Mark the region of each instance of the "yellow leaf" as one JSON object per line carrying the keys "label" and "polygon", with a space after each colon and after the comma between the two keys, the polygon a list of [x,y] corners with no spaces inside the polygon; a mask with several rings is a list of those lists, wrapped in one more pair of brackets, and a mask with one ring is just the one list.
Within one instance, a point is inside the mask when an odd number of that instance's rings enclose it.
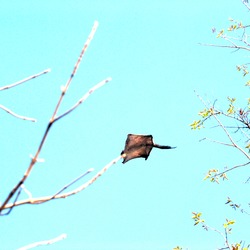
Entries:
{"label": "yellow leaf", "polygon": [[218,38],[222,36],[224,32],[224,30],[222,30],[218,33],[217,38]]}
{"label": "yellow leaf", "polygon": [[230,220],[232,221],[228,221],[228,225],[231,225],[235,223],[235,220]]}

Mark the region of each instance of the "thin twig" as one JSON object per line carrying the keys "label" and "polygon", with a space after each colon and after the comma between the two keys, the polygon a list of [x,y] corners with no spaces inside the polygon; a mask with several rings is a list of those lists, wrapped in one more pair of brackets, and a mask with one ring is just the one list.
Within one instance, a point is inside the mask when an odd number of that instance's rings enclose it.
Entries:
{"label": "thin twig", "polygon": [[206,140],[210,141],[214,143],[221,144],[221,145],[230,146],[234,147],[234,145],[222,142],[215,140],[205,137],[205,138],[199,140],[199,141]]}
{"label": "thin twig", "polygon": [[67,115],[73,111],[75,109],[83,102],[96,90],[101,87],[108,82],[112,80],[110,77],[100,82],[90,89],[76,104],[71,108],[61,115],[55,118],[54,121],[54,122],[60,119],[66,115]]}
{"label": "thin twig", "polygon": [[73,76],[74,76],[81,61],[82,57],[88,46],[94,35],[98,25],[98,22],[95,22],[88,38],[81,52],[76,64],[70,77],[63,91],[62,92],[58,102],[55,108],[55,110],[48,124],[42,139],[38,148],[35,154],[34,158],[32,158],[31,162],[24,175],[22,178],[12,190],[7,197],[3,203],[0,208],[0,215],[2,210],[4,210],[7,204],[20,187],[26,180],[30,174],[33,168],[37,161],[38,157],[40,154],[51,127],[52,126],[59,107],[66,92],[72,80]]}
{"label": "thin twig", "polygon": [[218,123],[222,128],[233,145],[233,146],[243,153],[248,159],[250,159],[250,155],[246,153],[243,149],[236,144],[227,130],[221,122],[216,115],[213,115],[216,120]]}
{"label": "thin twig", "polygon": [[47,69],[39,73],[26,78],[20,81],[16,82],[12,84],[1,87],[0,86],[0,91],[4,90],[9,89],[16,86],[28,81],[38,77],[42,75],[50,72],[51,70],[49,69]]}
{"label": "thin twig", "polygon": [[224,240],[225,244],[229,250],[230,249],[231,249],[227,238],[227,234],[225,235],[220,231],[215,228],[212,227],[208,225],[203,222],[202,225],[203,223],[204,228],[209,229],[216,232],[221,235],[221,236]]}
{"label": "thin twig", "polygon": [[93,177],[88,181],[82,185],[75,189],[69,192],[60,194],[63,192],[63,191],[74,183],[82,177],[79,177],[73,181],[67,186],[67,185],[61,189],[54,195],[35,198],[22,200],[15,203],[10,203],[5,206],[4,209],[9,209],[15,206],[15,207],[18,206],[28,204],[39,204],[52,200],[57,199],[66,198],[72,195],[74,195],[82,191],[92,184],[101,176],[113,165],[117,163],[120,159],[124,157],[124,155],[120,155],[120,156],[114,159],[110,162],[104,167]]}
{"label": "thin twig", "polygon": [[[223,39],[231,43],[233,47],[234,46],[236,48],[239,46],[231,40],[233,38],[227,37],[229,36],[224,36]],[[229,39],[229,38],[230,38],[231,39]]]}
{"label": "thin twig", "polygon": [[221,172],[214,175],[213,177],[219,176],[227,172],[234,170],[234,169],[249,165],[250,163],[250,162],[245,162],[247,163],[240,164],[235,166],[231,168],[229,168]]}
{"label": "thin twig", "polygon": [[[250,125],[247,119],[247,116],[243,117],[243,116],[238,115],[238,118],[237,116],[233,116],[222,111],[217,111],[219,110],[214,109],[214,114],[217,115],[222,115],[226,117],[237,121],[244,124],[247,127],[233,126],[225,126],[225,128],[238,128],[236,129],[244,128],[248,128],[249,130],[250,126]],[[202,122],[203,124],[206,120],[207,119],[211,117],[212,115],[212,114],[210,115],[204,119],[203,118]],[[243,119],[246,118],[246,120]],[[215,125],[214,127],[216,127]]]}
{"label": "thin twig", "polygon": [[28,195],[29,199],[32,199],[32,193],[26,188],[24,184],[22,184],[21,187],[26,194]]}
{"label": "thin twig", "polygon": [[90,43],[93,38],[98,26],[98,22],[96,21],[95,21],[92,29],[86,41],[78,59],[71,74],[71,75],[66,84],[63,88],[62,91],[62,93],[55,109],[54,113],[52,117],[54,118],[56,115],[59,107],[65,94],[67,91],[73,78],[76,73],[82,59],[82,58],[86,51]]}
{"label": "thin twig", "polygon": [[17,250],[26,250],[34,248],[39,246],[48,245],[55,243],[62,240],[66,238],[68,236],[65,234],[63,234],[55,238],[49,240],[39,241],[41,242],[36,242],[20,248]]}
{"label": "thin twig", "polygon": [[4,216],[10,214],[10,213],[14,207],[16,203],[16,202],[18,199],[22,191],[22,188],[19,188],[19,189],[14,200],[14,204],[13,202],[14,206],[10,207],[8,211],[4,214],[2,214],[0,213],[1,216]]}
{"label": "thin twig", "polygon": [[[229,139],[233,146],[243,153],[248,159],[250,159],[250,155],[249,155],[241,148],[236,144],[231,136],[225,127],[221,122],[215,113],[211,112],[213,113],[211,113],[212,115],[215,119],[219,125],[223,130]],[[208,106],[207,105],[198,93],[196,93],[196,90],[195,92],[197,96],[201,101],[206,108],[208,109]]]}
{"label": "thin twig", "polygon": [[66,185],[61,189],[54,195],[53,195],[52,199],[54,199],[54,198],[65,190],[72,185],[78,181],[82,178],[85,177],[85,176],[95,170],[92,168],[86,171],[86,172],[75,179],[68,184]]}
{"label": "thin twig", "polygon": [[250,48],[244,47],[245,46],[233,45],[222,45],[212,44],[208,44],[198,43],[203,46],[218,47],[226,48],[237,49],[241,49],[245,50],[250,51]]}
{"label": "thin twig", "polygon": [[27,117],[26,116],[22,116],[15,113],[9,109],[4,106],[0,104],[0,109],[4,110],[5,111],[11,115],[17,118],[24,120],[33,121],[31,122],[36,122],[36,119]]}
{"label": "thin twig", "polygon": [[226,227],[225,229],[224,227],[225,233],[226,244],[229,248],[230,250],[230,247],[228,241],[228,235]]}
{"label": "thin twig", "polygon": [[247,133],[246,134],[244,130],[240,128],[241,133],[243,133],[246,138],[247,136],[247,140],[249,140],[250,138],[248,134]]}
{"label": "thin twig", "polygon": [[248,9],[249,10],[250,10],[250,6],[248,5],[246,0],[242,0],[242,2]]}
{"label": "thin twig", "polygon": [[[118,157],[114,159],[110,162],[102,169],[92,178],[87,182],[78,188],[76,189],[72,192],[65,193],[60,197],[58,197],[58,198],[64,198],[68,196],[79,192],[83,190],[92,184],[100,177],[113,165],[117,163],[120,159],[124,157],[123,155],[119,155]],[[55,197],[56,199],[57,197]]]}

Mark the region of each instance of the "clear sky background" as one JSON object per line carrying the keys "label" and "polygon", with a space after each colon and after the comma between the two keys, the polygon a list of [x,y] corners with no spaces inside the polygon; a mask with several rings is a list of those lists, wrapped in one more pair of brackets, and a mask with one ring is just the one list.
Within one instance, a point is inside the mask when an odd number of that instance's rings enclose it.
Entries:
{"label": "clear sky background", "polygon": [[[249,175],[246,169],[238,170],[229,175],[230,180],[219,185],[202,181],[209,168],[221,168],[244,162],[242,156],[229,148],[199,140],[206,136],[221,139],[220,130],[208,128],[199,132],[191,130],[189,126],[203,106],[194,93],[194,89],[205,99],[216,100],[223,107],[228,95],[246,99],[249,90],[243,86],[246,80],[235,69],[235,65],[250,62],[247,53],[240,52],[234,53],[229,50],[202,46],[198,43],[221,43],[212,32],[213,27],[219,29],[229,27],[228,17],[244,21],[249,19],[249,13],[240,0],[228,1],[181,1],[160,0],[152,1],[132,0],[122,1],[102,0],[6,1],[2,0],[0,9],[1,59],[1,87],[51,67],[51,73],[12,89],[1,92],[1,104],[20,114],[37,118],[37,123],[19,120],[0,110],[1,127],[1,151],[0,200],[3,201],[22,176],[30,162],[29,155],[35,153],[60,95],[60,87],[66,83],[95,20],[100,23],[96,34],[84,58],[60,109],[61,113],[70,107],[92,86],[107,77],[112,77],[112,81],[97,91],[75,111],[53,126],[40,157],[45,159],[45,163],[36,165],[25,185],[35,197],[53,194],[89,168],[95,168],[95,172],[87,177],[79,185],[88,179],[111,160],[119,155],[123,147],[128,133],[152,134],[156,143],[177,146],[175,150],[153,150],[148,160],[136,159],[125,164],[117,163],[94,184],[81,193],[64,200],[51,201],[42,205],[26,205],[15,208],[10,215],[0,218],[0,249],[15,249],[33,242],[54,238],[63,233],[67,233],[67,239],[39,249],[128,250],[156,250],[171,249],[178,245],[191,250],[209,250],[224,246],[219,234],[193,226],[192,211],[201,211],[208,224],[223,231],[222,225],[226,218],[237,220],[230,238],[232,242],[244,240],[250,244],[249,217],[232,210],[224,204],[228,196],[247,206],[249,199],[249,184],[243,184]],[[21,198],[26,198],[24,193]]]}

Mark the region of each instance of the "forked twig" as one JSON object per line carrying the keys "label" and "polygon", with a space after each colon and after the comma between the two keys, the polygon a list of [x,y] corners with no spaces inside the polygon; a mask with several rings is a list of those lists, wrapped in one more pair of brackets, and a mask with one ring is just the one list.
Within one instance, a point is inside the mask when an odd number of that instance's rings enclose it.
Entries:
{"label": "forked twig", "polygon": [[204,44],[200,43],[200,45],[205,46],[216,47],[227,48],[234,49],[238,50],[241,49],[245,50],[250,51],[250,48],[242,46],[236,45],[226,45],[210,44]]}
{"label": "forked twig", "polygon": [[84,174],[77,178],[61,189],[55,194],[51,196],[47,196],[29,199],[22,200],[14,203],[10,203],[6,205],[4,209],[11,209],[14,207],[27,204],[40,204],[51,200],[65,198],[78,193],[82,191],[92,184],[100,177],[113,165],[117,163],[120,159],[124,157],[125,156],[121,155],[120,156],[114,159],[105,166],[94,176],[88,181],[82,185],[71,191],[66,193],[62,193],[65,189],[69,187],[77,181],[88,173],[92,171],[92,169],[90,169]]}
{"label": "forked twig", "polygon": [[[33,79],[38,77],[51,71],[49,70],[51,69],[47,69],[42,72],[39,73],[26,78],[22,80],[12,84],[4,86],[0,88],[0,91],[3,90],[9,89],[16,86]],[[28,120],[34,122],[36,122],[36,119],[27,117],[26,116],[22,116],[15,113],[9,109],[2,105],[0,105],[1,110],[2,109],[13,116],[20,119],[24,120]]]}
{"label": "forked twig", "polygon": [[219,234],[220,234],[223,239],[225,244],[227,247],[226,249],[231,249],[228,241],[227,233],[225,230],[225,235],[220,231],[215,228],[214,228],[210,226],[206,225],[204,226],[211,230],[218,233]]}
{"label": "forked twig", "polygon": [[16,86],[21,84],[30,80],[38,77],[51,71],[49,70],[51,69],[47,69],[39,73],[26,78],[20,81],[16,82],[12,84],[1,87],[0,86],[0,91],[4,90],[9,89]]}
{"label": "forked twig", "polygon": [[241,147],[238,147],[240,146],[236,144],[231,136],[225,127],[221,122],[216,115],[213,115],[216,120],[218,123],[222,128],[233,145],[233,146],[243,153],[250,161],[250,155],[245,152]]}
{"label": "forked twig", "polygon": [[96,90],[101,87],[108,82],[112,80],[110,77],[100,82],[90,89],[76,104],[71,108],[61,115],[55,118],[54,121],[54,122],[57,121],[66,115],[67,115],[73,111],[75,109],[91,95],[89,94],[91,94]]}
{"label": "forked twig", "polygon": [[30,174],[33,168],[37,161],[45,142],[51,127],[53,125],[58,109],[69,86],[78,68],[83,56],[91,41],[94,35],[98,25],[98,24],[97,20],[94,24],[89,36],[88,35],[87,41],[86,41],[78,59],[76,63],[68,81],[63,89],[58,102],[56,106],[52,116],[48,124],[42,139],[38,148],[35,154],[34,158],[32,158],[31,162],[24,175],[14,188],[12,190],[2,204],[0,208],[0,214],[6,207],[6,206],[15,193],[18,191],[21,186],[26,180]]}
{"label": "forked twig", "polygon": [[56,196],[54,197],[57,198],[65,198],[69,196],[77,193],[83,190],[92,184],[108,170],[111,166],[115,164],[122,158],[123,158],[123,155],[119,155],[118,157],[114,159],[110,162],[104,167],[93,177],[87,182],[81,186],[74,190],[70,192],[66,193]]}
{"label": "forked twig", "polygon": [[82,178],[85,177],[85,176],[95,170],[92,168],[90,169],[83,174],[78,177],[72,181],[68,184],[66,185],[55,194],[53,195],[51,199],[55,199],[54,198],[65,190],[78,181]]}
{"label": "forked twig", "polygon": [[[20,188],[18,191],[14,200],[14,203],[12,204],[15,204],[19,197],[23,189]],[[8,211],[4,214],[0,214],[1,215],[6,215],[10,214],[10,213],[14,207],[13,205],[12,207],[10,207]]]}
{"label": "forked twig", "polygon": [[[236,148],[240,151],[250,160],[250,155],[249,155],[238,145],[237,145],[231,136],[228,131],[225,127],[221,122],[220,120],[214,112],[212,112],[211,115],[212,115],[219,125],[223,130],[228,138],[232,144],[232,146]],[[196,93],[196,90],[195,92],[197,96],[201,101],[206,108],[208,109],[209,107],[207,105],[198,93]],[[230,145],[229,143],[228,145]]]}
{"label": "forked twig", "polygon": [[34,248],[39,246],[48,245],[55,243],[66,238],[68,236],[65,234],[63,234],[55,238],[49,240],[39,241],[41,242],[36,242],[20,248],[17,250],[26,250]]}
{"label": "forked twig", "polygon": [[17,118],[24,120],[33,121],[31,122],[36,122],[36,119],[27,117],[26,116],[22,116],[15,113],[9,109],[4,106],[0,104],[0,109],[4,110],[5,111],[11,115]]}
{"label": "forked twig", "polygon": [[225,174],[225,173],[235,169],[238,168],[246,166],[250,164],[250,162],[245,162],[247,163],[240,164],[232,167],[220,172],[221,173],[218,173],[212,176],[214,177],[219,176]]}

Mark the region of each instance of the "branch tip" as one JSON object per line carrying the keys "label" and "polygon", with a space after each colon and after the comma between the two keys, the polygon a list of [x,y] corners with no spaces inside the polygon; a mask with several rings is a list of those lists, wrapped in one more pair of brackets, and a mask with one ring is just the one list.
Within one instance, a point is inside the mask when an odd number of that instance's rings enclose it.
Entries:
{"label": "branch tip", "polygon": [[9,89],[16,86],[28,81],[36,78],[40,76],[49,72],[50,72],[50,69],[47,69],[39,73],[28,77],[20,81],[16,82],[12,84],[1,87],[0,86],[0,91],[4,90]]}
{"label": "branch tip", "polygon": [[37,120],[33,118],[26,117],[21,115],[19,115],[15,113],[11,110],[0,104],[0,109],[2,109],[11,115],[15,117],[23,120],[27,120],[32,122],[36,122]]}
{"label": "branch tip", "polygon": [[55,238],[48,240],[41,241],[30,244],[20,248],[17,250],[26,250],[40,246],[47,245],[49,245],[57,242],[66,238],[67,236],[67,234],[63,233],[65,234],[62,234]]}
{"label": "branch tip", "polygon": [[49,68],[47,69],[43,72],[47,73],[51,72],[51,69]]}

